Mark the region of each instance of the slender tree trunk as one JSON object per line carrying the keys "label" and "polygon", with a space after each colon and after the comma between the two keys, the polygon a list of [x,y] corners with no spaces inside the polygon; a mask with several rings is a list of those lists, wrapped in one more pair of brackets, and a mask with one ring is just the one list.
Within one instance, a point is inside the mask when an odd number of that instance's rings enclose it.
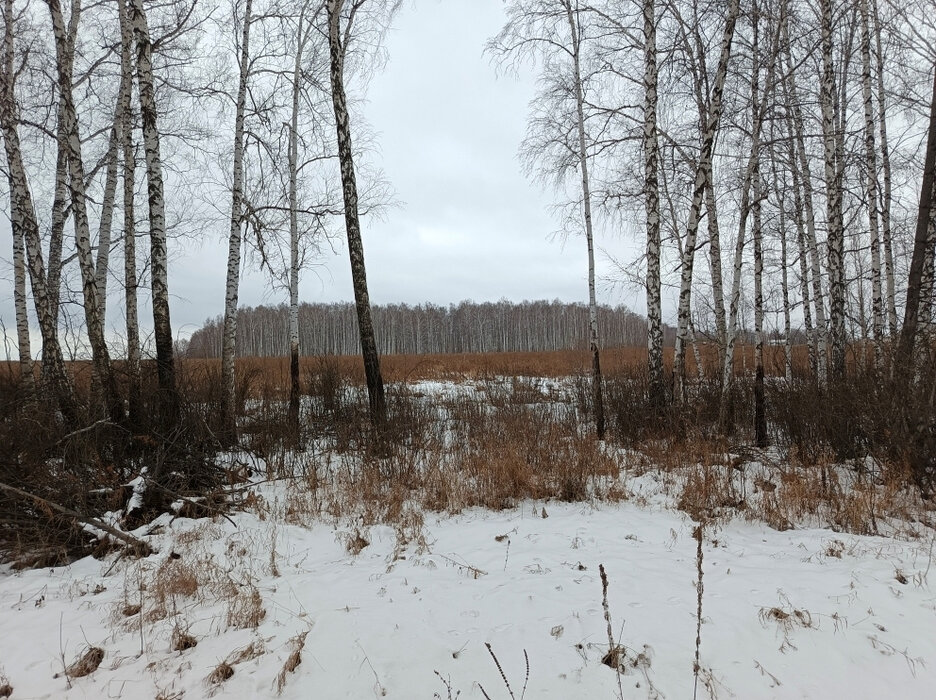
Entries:
{"label": "slender tree trunk", "polygon": [[805,145],[804,124],[796,82],[790,37],[788,11],[783,13],[781,21],[786,58],[787,84],[791,128],[799,162],[799,171],[802,184],[803,204],[810,261],[812,284],[812,296],[815,312],[815,332],[813,340],[814,352],[817,359],[817,380],[820,385],[825,385],[827,372],[827,326],[822,286],[821,265],[816,231],[815,214],[812,193],[812,177]]}
{"label": "slender tree trunk", "polygon": [[[754,278],[754,309],[755,339],[754,360],[755,364],[754,413],[755,445],[761,449],[767,446],[767,432],[764,375],[764,311],[763,288],[763,230],[762,211],[763,189],[760,167],[760,128],[764,106],[758,104],[760,95],[759,79],[761,67],[761,57],[759,53],[759,34],[760,16],[758,4],[754,2],[752,9],[752,68],[751,89],[752,109],[756,110],[752,117],[752,123],[757,125],[753,130],[752,157],[753,161],[752,176],[753,201],[752,208],[752,227]],[[772,89],[769,83],[765,89],[765,95]]]}
{"label": "slender tree trunk", "polygon": [[141,354],[138,315],[137,288],[135,203],[136,155],[134,150],[133,133],[135,125],[132,104],[133,68],[133,33],[125,0],[117,0],[121,39],[121,80],[119,94],[120,136],[123,167],[123,219],[125,316],[127,343],[128,405],[131,426],[139,426],[142,420],[141,391]]}
{"label": "slender tree trunk", "polygon": [[[792,185],[793,205],[793,214],[797,237],[800,289],[802,300],[804,323],[804,328],[806,335],[810,369],[814,376],[818,376],[818,357],[815,344],[812,340],[816,337],[812,322],[812,315],[810,295],[810,286],[808,262],[808,248],[806,244],[805,223],[801,184],[794,143],[794,134],[791,120],[787,119],[788,134],[786,139],[788,159]],[[790,104],[789,92],[786,88],[788,81],[784,81],[784,91],[785,104]],[[783,260],[788,259],[783,254]]]}
{"label": "slender tree trunk", "polygon": [[704,123],[701,140],[700,154],[696,169],[692,200],[684,243],[677,318],[677,334],[674,355],[674,368],[675,392],[677,400],[683,400],[685,389],[685,345],[690,314],[693,267],[697,234],[703,197],[711,175],[711,161],[722,110],[722,99],[736,23],[740,10],[740,0],[731,0],[722,37],[720,56],[707,114],[699,116]]}
{"label": "slender tree trunk", "polygon": [[248,83],[250,75],[250,28],[252,21],[252,0],[246,0],[245,5],[240,43],[238,91],[236,101],[233,156],[232,193],[222,341],[221,373],[222,393],[221,407],[223,424],[222,439],[226,447],[237,443],[235,367],[239,283],[241,255],[243,212],[243,180],[244,128]]}
{"label": "slender tree trunk", "polygon": [[47,277],[48,288],[50,299],[50,312],[57,325],[59,319],[64,231],[70,212],[68,205],[68,167],[63,116],[63,111],[59,110],[57,121],[57,148],[55,182],[51,215]]}
{"label": "slender tree trunk", "polygon": [[576,104],[578,145],[578,160],[581,177],[585,232],[588,252],[589,318],[589,342],[592,359],[592,385],[597,439],[604,439],[605,424],[599,352],[597,306],[595,283],[594,239],[584,109],[584,99],[583,82],[581,71],[581,36],[576,9],[574,9],[571,0],[563,0],[563,5],[567,16],[572,44],[573,76]]}
{"label": "slender tree trunk", "polygon": [[869,233],[871,252],[872,312],[872,325],[875,344],[875,361],[880,364],[884,331],[884,307],[882,288],[878,214],[877,169],[875,142],[874,114],[872,100],[871,77],[870,26],[868,6],[868,0],[859,0],[861,23],[862,89],[865,123],[865,147],[866,193],[869,218]]}
{"label": "slender tree trunk", "polygon": [[[718,348],[718,358],[725,357],[727,345],[727,329],[724,296],[724,287],[720,238],[720,232],[714,188],[714,183],[711,179],[706,189],[706,212],[707,228],[709,236],[709,254],[716,333]],[[724,373],[717,369],[720,382],[724,381]],[[716,362],[716,367],[721,363]]]}
{"label": "slender tree trunk", "polygon": [[[77,116],[73,100],[71,71],[67,67],[71,62],[72,43],[65,25],[59,0],[46,0],[51,14],[56,50],[60,107],[63,112],[68,161],[70,198],[72,204],[77,256],[81,273],[86,327],[91,348],[95,374],[103,392],[103,406],[113,422],[120,422],[123,418],[123,404],[119,394],[104,336],[104,324],[92,253],[85,187],[85,178]],[[76,0],[72,4],[72,23],[76,25],[80,10],[80,3]]]}
{"label": "slender tree trunk", "polygon": [[831,360],[831,375],[840,380],[845,376],[845,357],[847,340],[845,322],[844,228],[842,210],[842,169],[836,108],[836,87],[833,60],[833,34],[831,0],[820,0],[821,16],[821,45],[823,69],[820,97],[823,135],[827,216],[827,251],[829,276]]}
{"label": "slender tree trunk", "polygon": [[138,47],[136,64],[147,176],[150,237],[150,258],[154,331],[160,407],[160,419],[166,429],[175,428],[179,415],[179,398],[176,385],[169,301],[164,191],[152,60],[152,45],[142,0],[130,0],[129,15]]}
{"label": "slender tree trunk", "polygon": [[23,161],[17,126],[19,121],[15,92],[16,71],[14,65],[14,30],[13,0],[4,0],[3,64],[0,68],[0,123],[6,155],[10,193],[10,206],[11,226],[14,238],[21,237],[24,243],[25,260],[28,268],[33,299],[39,321],[43,344],[43,358],[47,372],[44,378],[50,387],[67,424],[74,427],[78,421],[78,408],[71,383],[65,369],[55,321],[51,313],[49,294],[38,223]]}
{"label": "slender tree trunk", "polygon": [[[27,308],[26,277],[25,246],[22,229],[14,226],[12,231],[13,247],[14,303],[17,333],[18,355],[22,387],[26,390],[27,394],[32,395],[35,388],[33,362]],[[9,178],[11,193],[13,188],[12,178]]]}
{"label": "slender tree trunk", "polygon": [[929,305],[922,300],[927,287],[931,288],[932,266],[933,248],[936,241],[936,173],[936,66],[934,66],[934,80],[924,166],[914,244],[908,279],[904,317],[896,363],[905,378],[910,378],[914,357],[914,348],[921,319],[921,311]]}
{"label": "slender tree trunk", "polygon": [[657,130],[658,78],[657,62],[655,0],[643,0],[644,37],[644,121],[643,140],[645,175],[645,201],[647,228],[647,265],[646,288],[648,335],[648,371],[651,402],[659,407],[666,403],[663,358],[663,340],[661,278],[661,242],[658,174],[659,146]]}
{"label": "slender tree trunk", "polygon": [[95,281],[98,292],[99,310],[102,324],[106,324],[106,302],[110,252],[118,175],[118,157],[121,138],[120,128],[121,124],[120,105],[120,96],[118,96],[118,105],[115,111],[114,120],[109,140],[108,151],[106,155],[107,162],[99,228],[97,253],[95,265]]}
{"label": "slender tree trunk", "polygon": [[788,250],[786,224],[786,217],[781,198],[781,207],[779,217],[779,229],[781,249],[781,286],[784,326],[784,375],[787,382],[791,382],[793,378],[793,353],[791,333],[791,314],[788,267],[786,263],[788,259]]}
{"label": "slender tree trunk", "polygon": [[889,332],[892,338],[896,338],[898,333],[897,320],[894,259],[892,245],[891,211],[892,195],[892,179],[886,120],[886,94],[884,84],[884,66],[885,62],[881,37],[881,23],[877,0],[872,0],[871,13],[872,11],[876,51],[876,66],[878,121],[878,126],[881,156],[881,166],[883,182],[880,205],[886,288],[886,307]]}
{"label": "slender tree trunk", "polygon": [[298,170],[298,123],[302,77],[301,69],[305,46],[305,5],[298,19],[296,46],[293,70],[291,116],[288,153],[289,167],[290,254],[289,296],[290,300],[289,315],[290,384],[289,417],[292,435],[298,440],[299,434],[300,400],[300,371],[299,300],[298,296],[299,268],[298,192],[297,188]]}
{"label": "slender tree trunk", "polygon": [[373,425],[381,429],[386,422],[386,405],[379,357],[371,314],[358,206],[358,196],[352,149],[350,122],[344,85],[344,70],[345,48],[341,28],[341,11],[345,0],[326,0],[330,56],[330,78],[335,119],[345,212],[345,220],[361,347],[369,398],[370,419]]}

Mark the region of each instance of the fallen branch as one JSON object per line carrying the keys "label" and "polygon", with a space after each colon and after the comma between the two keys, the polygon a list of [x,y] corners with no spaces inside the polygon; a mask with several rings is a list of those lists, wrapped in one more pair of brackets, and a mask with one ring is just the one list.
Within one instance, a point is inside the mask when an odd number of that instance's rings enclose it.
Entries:
{"label": "fallen branch", "polygon": [[147,543],[96,518],[81,515],[75,511],[43,498],[9,485],[0,482],[0,490],[11,494],[30,499],[79,522],[94,527],[134,548],[140,555],[145,556],[153,551]]}

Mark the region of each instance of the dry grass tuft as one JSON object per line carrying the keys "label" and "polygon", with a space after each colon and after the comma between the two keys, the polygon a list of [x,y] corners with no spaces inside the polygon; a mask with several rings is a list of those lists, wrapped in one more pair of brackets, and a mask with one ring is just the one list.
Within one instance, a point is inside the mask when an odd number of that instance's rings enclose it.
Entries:
{"label": "dry grass tuft", "polygon": [[196,638],[177,626],[173,630],[170,642],[170,648],[172,651],[179,652],[191,649],[197,646],[197,642]]}
{"label": "dry grass tuft", "polygon": [[228,603],[227,618],[227,626],[241,629],[256,629],[265,617],[266,613],[260,592],[252,582],[239,587],[236,594]]}
{"label": "dry grass tuft", "polygon": [[79,678],[87,676],[94,672],[100,665],[104,658],[104,650],[98,647],[90,646],[66,669],[66,676],[69,678]]}
{"label": "dry grass tuft", "polygon": [[281,694],[286,686],[287,673],[294,673],[301,662],[301,653],[303,649],[308,632],[307,631],[292,638],[290,642],[292,649],[277,677],[275,683],[277,694]]}
{"label": "dry grass tuft", "polygon": [[226,661],[221,661],[206,678],[206,683],[212,686],[219,686],[234,675],[234,667]]}

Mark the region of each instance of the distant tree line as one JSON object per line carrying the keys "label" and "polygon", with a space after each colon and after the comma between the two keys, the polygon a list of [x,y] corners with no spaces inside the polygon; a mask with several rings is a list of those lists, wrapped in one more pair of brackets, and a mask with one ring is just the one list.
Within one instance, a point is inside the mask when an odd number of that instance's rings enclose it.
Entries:
{"label": "distant tree line", "polygon": [[[418,354],[565,350],[588,348],[589,309],[587,304],[551,301],[479,303],[464,301],[457,305],[443,306],[431,304],[410,305],[404,304],[373,305],[372,312],[378,348],[381,354]],[[359,352],[360,344],[354,304],[346,302],[325,304],[304,303],[299,306],[301,355],[352,354]],[[289,351],[289,309],[286,305],[243,307],[238,310],[236,345],[240,356],[283,356]],[[601,346],[642,346],[646,340],[646,319],[623,306],[603,306],[598,307]],[[188,357],[221,357],[223,317],[209,320],[191,336],[185,351]],[[672,334],[668,328],[668,340],[672,341]]]}

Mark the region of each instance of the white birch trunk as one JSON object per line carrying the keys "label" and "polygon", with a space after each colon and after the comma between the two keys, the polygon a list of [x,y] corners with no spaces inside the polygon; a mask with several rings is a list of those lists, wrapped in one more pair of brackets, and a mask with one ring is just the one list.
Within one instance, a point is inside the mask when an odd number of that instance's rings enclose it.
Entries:
{"label": "white birch trunk", "polygon": [[892,198],[892,179],[886,117],[886,95],[884,83],[884,66],[885,62],[881,37],[881,23],[877,0],[872,0],[871,10],[873,18],[873,27],[875,36],[877,96],[879,145],[881,154],[881,166],[883,186],[880,195],[881,230],[884,253],[884,263],[886,290],[886,309],[889,334],[894,338],[898,334],[896,300],[894,260],[892,244],[891,210]]}
{"label": "white birch trunk", "polygon": [[722,110],[722,99],[736,23],[740,10],[740,0],[731,0],[721,41],[720,56],[707,114],[699,114],[704,125],[702,135],[699,159],[696,170],[692,201],[683,249],[682,268],[678,306],[676,346],[674,352],[674,391],[677,400],[683,400],[685,391],[685,344],[687,337],[691,300],[692,277],[697,234],[703,197],[711,177],[711,159]]}
{"label": "white birch trunk", "polygon": [[[14,304],[21,382],[26,391],[31,394],[34,388],[34,374],[27,308],[26,277],[25,246],[21,222],[17,222],[17,226],[12,227],[14,287]],[[10,178],[10,190],[13,191],[12,178]],[[20,217],[11,216],[11,222]]]}
{"label": "white birch trunk", "polygon": [[644,0],[643,7],[644,33],[644,114],[643,137],[645,185],[645,203],[647,227],[647,267],[646,288],[648,331],[648,367],[651,401],[659,405],[665,403],[661,282],[661,245],[658,170],[659,147],[657,130],[658,76],[657,62],[655,0]]}
{"label": "white birch trunk", "polygon": [[386,422],[386,404],[379,357],[371,314],[358,206],[358,197],[352,147],[350,121],[344,84],[344,64],[348,26],[342,33],[341,14],[345,0],[326,0],[330,62],[330,80],[335,120],[345,213],[345,221],[361,347],[368,390],[370,419],[375,428],[382,429]]}
{"label": "white birch trunk", "polygon": [[804,124],[796,82],[789,30],[788,13],[784,13],[782,21],[783,41],[785,47],[788,97],[791,127],[794,133],[802,190],[807,239],[806,243],[809,248],[812,285],[812,297],[814,306],[816,326],[813,341],[817,363],[817,380],[820,385],[825,385],[827,373],[827,325],[822,287],[821,266],[816,230],[815,215],[812,193],[812,177],[805,145]]}
{"label": "white birch trunk", "polygon": [[19,118],[15,92],[13,0],[4,0],[3,62],[0,68],[0,121],[6,157],[10,195],[10,212],[13,235],[23,241],[25,260],[30,279],[30,285],[42,337],[43,358],[47,371],[45,378],[67,423],[74,426],[78,422],[77,406],[72,385],[65,370],[55,319],[52,314],[38,223],[22,155],[18,131]]}
{"label": "white birch trunk", "polygon": [[[799,171],[794,141],[795,137],[791,119],[786,119],[786,134],[787,154],[792,184],[794,222],[797,236],[800,290],[810,367],[814,375],[818,377],[818,358],[814,341],[815,333],[812,323],[809,270],[808,264],[809,252],[806,242],[805,225],[805,217]],[[784,79],[783,84],[784,103],[790,105],[788,81]],[[782,259],[787,260],[785,254]]]}
{"label": "white birch trunk", "polygon": [[821,81],[820,100],[823,140],[827,219],[827,250],[829,277],[831,364],[831,374],[837,379],[844,377],[846,344],[845,312],[844,235],[842,211],[842,170],[836,107],[836,86],[833,59],[833,33],[831,0],[820,0],[821,16],[821,45],[823,72]]}
{"label": "white birch trunk", "polygon": [[563,0],[563,6],[565,10],[569,26],[572,45],[573,76],[576,106],[578,145],[578,159],[581,178],[585,232],[588,252],[589,318],[589,342],[592,359],[592,386],[597,436],[599,440],[604,439],[605,423],[602,393],[598,337],[598,326],[595,275],[593,224],[584,110],[584,94],[581,67],[581,29],[578,22],[577,11],[570,0]]}
{"label": "white birch trunk", "polygon": [[141,355],[138,314],[137,289],[135,201],[136,159],[133,137],[134,121],[132,102],[133,70],[133,35],[126,0],[117,0],[121,40],[121,82],[119,96],[120,135],[123,170],[123,226],[124,260],[125,316],[127,348],[128,401],[131,424],[138,425],[142,419],[141,396]]}
{"label": "white birch trunk", "polygon": [[[104,409],[113,421],[118,422],[123,418],[123,405],[117,390],[116,382],[104,336],[104,327],[92,253],[85,186],[85,176],[77,117],[72,92],[72,77],[70,68],[74,44],[69,38],[75,34],[66,28],[59,0],[47,0],[52,22],[56,51],[60,107],[63,117],[69,176],[69,185],[75,236],[75,243],[81,277],[85,319],[95,374],[103,393],[101,398]],[[76,28],[81,10],[80,3],[76,0],[72,4],[71,22]]]}
{"label": "white birch trunk", "polygon": [[791,382],[793,378],[793,353],[791,333],[791,313],[788,266],[786,262],[788,258],[788,242],[786,226],[786,217],[782,198],[779,216],[779,232],[781,248],[781,287],[784,325],[784,375],[787,382]]}
{"label": "white birch trunk", "polygon": [[865,148],[866,192],[869,220],[869,235],[871,251],[872,317],[872,326],[875,345],[875,362],[880,363],[884,330],[884,318],[878,212],[877,171],[874,114],[872,99],[871,76],[870,27],[868,0],[859,0],[859,7],[861,23],[862,90],[865,124]]}
{"label": "white birch trunk", "polygon": [[150,261],[155,344],[156,348],[161,420],[165,427],[172,427],[178,418],[179,400],[176,387],[168,288],[165,205],[154,80],[152,65],[152,45],[142,0],[130,0],[129,15],[137,46],[136,64],[147,176],[150,241]]}
{"label": "white birch trunk", "polygon": [[288,154],[289,180],[290,269],[289,278],[289,341],[290,363],[290,397],[289,416],[294,436],[298,437],[299,428],[300,394],[299,359],[300,353],[299,316],[299,264],[298,191],[297,187],[298,173],[298,122],[302,81],[301,68],[306,43],[305,14],[308,5],[304,5],[298,19],[296,43],[292,81],[292,99]]}
{"label": "white birch trunk", "polygon": [[235,367],[237,318],[242,239],[244,127],[248,81],[250,76],[250,28],[252,21],[252,0],[246,0],[242,22],[242,34],[240,38],[239,72],[234,135],[232,187],[231,192],[232,200],[230,220],[223,328],[221,366],[223,430],[225,442],[230,445],[236,444]]}
{"label": "white birch trunk", "polygon": [[118,175],[118,156],[121,137],[120,130],[120,97],[118,97],[118,105],[115,113],[109,141],[105,179],[105,185],[102,197],[101,217],[99,225],[97,254],[95,264],[95,279],[99,303],[99,312],[103,323],[106,324],[107,283],[114,213],[115,206]]}

